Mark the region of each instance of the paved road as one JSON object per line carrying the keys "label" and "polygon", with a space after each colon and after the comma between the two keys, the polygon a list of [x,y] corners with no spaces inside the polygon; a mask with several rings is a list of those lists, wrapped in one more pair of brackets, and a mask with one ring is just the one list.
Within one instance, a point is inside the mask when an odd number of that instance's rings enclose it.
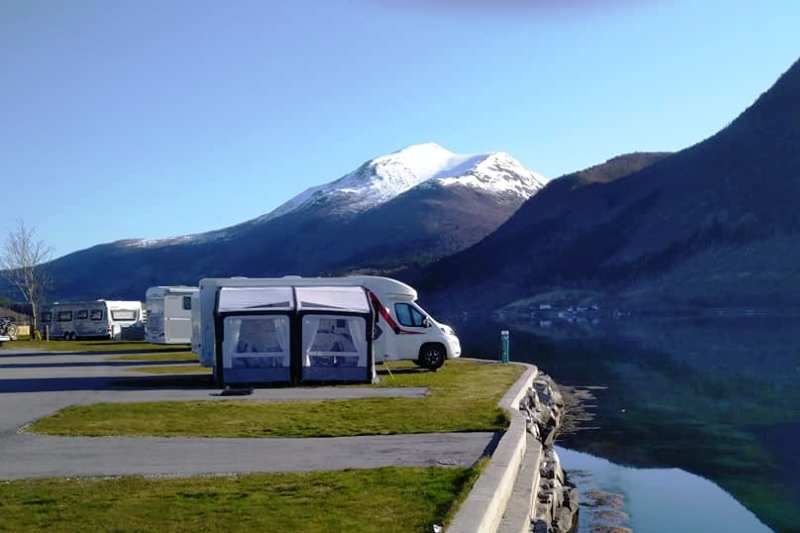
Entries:
{"label": "paved road", "polygon": [[[153,376],[132,372],[138,363],[107,361],[108,354],[42,354],[1,351],[0,356],[0,478],[11,479],[34,477],[144,474],[178,475],[272,471],[328,470],[385,466],[470,465],[491,449],[497,436],[491,433],[434,434],[300,439],[113,438],[81,438],[41,436],[18,432],[24,425],[72,404],[174,400],[226,400],[195,376]],[[423,397],[427,390],[419,388],[314,387],[259,389],[252,396],[234,398],[247,401],[312,400],[402,396]]]}
{"label": "paved road", "polygon": [[207,439],[167,438],[78,438],[17,435],[0,440],[0,478],[9,479],[62,476],[141,475],[188,475],[206,473],[243,473],[247,472],[331,470],[388,466],[469,466],[481,457],[493,441],[493,433],[457,433],[333,438],[283,439]]}

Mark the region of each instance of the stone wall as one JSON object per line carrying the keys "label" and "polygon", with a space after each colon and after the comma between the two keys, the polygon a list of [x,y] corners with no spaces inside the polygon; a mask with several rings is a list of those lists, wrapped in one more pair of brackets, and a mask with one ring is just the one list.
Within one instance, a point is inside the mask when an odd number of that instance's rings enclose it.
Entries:
{"label": "stone wall", "polygon": [[578,492],[574,485],[567,479],[554,446],[554,442],[559,430],[564,412],[565,402],[556,383],[547,374],[539,373],[518,407],[526,420],[527,431],[542,443],[542,454],[539,468],[540,480],[532,511],[531,530],[535,533],[566,533],[574,530],[577,524],[578,502]]}

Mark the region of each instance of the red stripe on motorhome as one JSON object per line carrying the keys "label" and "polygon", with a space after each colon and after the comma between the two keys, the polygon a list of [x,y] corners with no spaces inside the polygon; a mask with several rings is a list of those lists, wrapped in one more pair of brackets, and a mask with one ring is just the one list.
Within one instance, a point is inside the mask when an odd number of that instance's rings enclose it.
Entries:
{"label": "red stripe on motorhome", "polygon": [[401,334],[414,335],[423,334],[423,332],[412,331],[401,328],[393,318],[388,310],[373,292],[367,289],[369,297],[379,314],[394,332],[396,334]]}

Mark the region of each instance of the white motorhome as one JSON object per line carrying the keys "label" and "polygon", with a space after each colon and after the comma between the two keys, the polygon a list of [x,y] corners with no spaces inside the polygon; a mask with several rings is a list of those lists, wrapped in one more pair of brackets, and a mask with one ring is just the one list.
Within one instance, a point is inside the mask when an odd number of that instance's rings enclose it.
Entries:
{"label": "white motorhome", "polygon": [[149,288],[146,292],[145,308],[147,319],[145,326],[145,340],[150,343],[163,344],[186,344],[192,341],[192,296],[198,293],[198,287],[178,286],[159,286]]}
{"label": "white motorhome", "polygon": [[51,338],[61,338],[67,340],[74,340],[78,338],[97,338],[118,339],[123,338],[123,331],[128,329],[141,327],[143,312],[142,303],[138,301],[126,301],[97,300],[93,301],[62,303],[53,303],[42,310],[41,319],[42,325],[48,329],[48,333]]}
{"label": "white motorhome", "polygon": [[[193,315],[194,338],[193,349],[204,366],[215,368],[219,363],[227,358],[224,341],[220,338],[222,306],[231,306],[231,289],[240,289],[237,305],[240,313],[246,313],[249,308],[253,314],[301,306],[296,293],[303,288],[332,289],[349,287],[363,289],[374,319],[374,330],[371,346],[375,362],[390,360],[414,360],[421,366],[431,369],[439,368],[449,358],[455,358],[461,355],[460,343],[452,328],[435,320],[416,303],[417,291],[408,285],[390,278],[370,276],[353,276],[333,278],[302,278],[295,275],[279,278],[208,278],[200,281],[199,304]],[[319,305],[334,310],[347,310],[362,305],[347,303],[351,295],[332,290],[314,297],[317,303],[328,297],[335,298]],[[225,298],[220,297],[227,290]]]}

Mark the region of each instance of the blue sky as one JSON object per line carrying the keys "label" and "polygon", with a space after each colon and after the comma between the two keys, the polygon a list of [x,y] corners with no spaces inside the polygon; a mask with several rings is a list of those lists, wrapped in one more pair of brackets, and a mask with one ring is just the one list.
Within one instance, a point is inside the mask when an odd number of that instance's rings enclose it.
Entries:
{"label": "blue sky", "polygon": [[552,177],[600,162],[619,153],[638,150],[676,150],[699,141],[724,126],[773,83],[800,54],[800,2],[735,0],[552,0],[340,0],[276,2],[260,1],[89,1],[9,0],[0,4],[0,181],[15,194],[0,203],[0,233],[22,217],[53,245],[57,255],[120,238],[154,238],[221,228],[265,213],[305,188],[339,177],[367,159],[414,143],[434,141],[460,153],[507,150],[532,169]]}

